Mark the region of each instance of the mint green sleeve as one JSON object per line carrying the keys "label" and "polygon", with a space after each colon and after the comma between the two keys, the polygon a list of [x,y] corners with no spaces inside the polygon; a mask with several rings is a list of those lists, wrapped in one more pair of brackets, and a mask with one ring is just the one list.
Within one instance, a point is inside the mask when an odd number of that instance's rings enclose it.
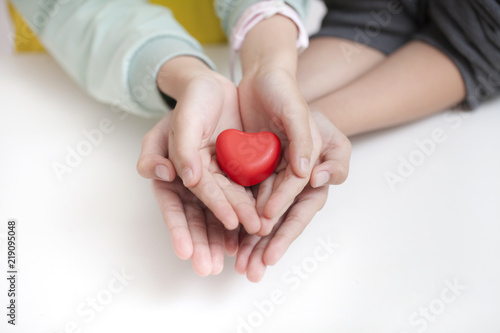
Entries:
{"label": "mint green sleeve", "polygon": [[135,114],[146,117],[160,116],[169,110],[156,84],[156,79],[160,66],[171,58],[181,55],[190,55],[200,58],[213,68],[213,63],[204,55],[200,44],[183,29],[167,8],[150,4],[143,0],[50,0],[40,1],[10,0],[25,19],[48,51],[72,78],[92,96],[103,103],[110,104]]}
{"label": "mint green sleeve", "polygon": [[[232,30],[245,10],[256,3],[264,1],[273,1],[271,0],[216,0],[214,1],[217,14],[221,20],[222,27],[227,36],[231,36]],[[311,2],[311,0],[286,0],[285,3],[286,3],[296,10],[300,18],[305,21]]]}

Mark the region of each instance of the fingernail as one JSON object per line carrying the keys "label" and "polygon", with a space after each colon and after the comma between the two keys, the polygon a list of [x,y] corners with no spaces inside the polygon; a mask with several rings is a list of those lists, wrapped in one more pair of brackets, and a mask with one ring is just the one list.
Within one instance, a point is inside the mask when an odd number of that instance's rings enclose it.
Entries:
{"label": "fingernail", "polygon": [[194,176],[191,168],[184,168],[182,172],[182,179],[185,186],[188,186],[185,184],[189,184],[192,180]]}
{"label": "fingernail", "polygon": [[329,180],[330,176],[328,172],[326,171],[322,171],[317,174],[314,186],[315,188],[320,187],[326,185]]}
{"label": "fingernail", "polygon": [[309,173],[310,164],[308,159],[304,158],[301,158],[300,161],[300,167],[301,171],[305,173]]}
{"label": "fingernail", "polygon": [[166,166],[162,165],[158,165],[155,169],[155,172],[158,178],[159,178],[166,181],[170,181],[170,174]]}

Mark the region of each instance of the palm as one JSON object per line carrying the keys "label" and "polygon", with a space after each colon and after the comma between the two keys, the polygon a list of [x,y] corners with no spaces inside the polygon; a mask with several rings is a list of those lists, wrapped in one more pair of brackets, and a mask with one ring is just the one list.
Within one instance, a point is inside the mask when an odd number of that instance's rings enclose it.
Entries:
{"label": "palm", "polygon": [[[261,213],[262,226],[259,235],[268,235],[280,217],[293,202],[295,198],[308,183],[309,177],[298,177],[291,166],[291,150],[297,149],[297,143],[293,144],[289,134],[286,129],[296,125],[300,119],[294,119],[298,111],[296,105],[291,105],[289,101],[283,99],[284,92],[295,92],[297,88],[294,79],[288,73],[281,71],[276,71],[272,73],[258,74],[244,78],[238,87],[243,129],[248,132],[257,132],[266,130],[274,132],[281,140],[284,153],[282,161],[275,172],[277,173],[276,182],[272,187],[276,190],[268,197],[269,203],[263,207]],[[321,137],[311,117],[306,115],[309,120],[309,125],[314,145],[312,161],[316,161],[321,145]],[[307,105],[305,111],[308,112]]]}
{"label": "palm", "polygon": [[250,230],[260,229],[260,224],[255,207],[255,201],[244,187],[237,185],[224,176],[215,159],[215,145],[218,134],[228,128],[242,129],[236,87],[230,82],[218,76],[217,79],[199,80],[189,87],[184,97],[172,112],[165,116],[152,132],[152,138],[157,145],[166,145],[169,160],[174,163],[177,175],[182,176],[182,169],[178,163],[187,157],[199,159],[200,177],[197,183],[189,188],[185,187],[180,177],[170,183],[159,180],[153,180],[153,190],[166,224],[170,231],[173,244],[177,255],[183,259],[191,258],[194,269],[199,275],[218,274],[222,269],[224,244],[230,255],[234,253],[238,245],[233,233],[226,231],[223,226],[233,229],[237,227],[240,220]]}
{"label": "palm", "polygon": [[242,130],[242,125],[239,111],[238,96],[238,91],[234,84],[227,80],[221,78],[222,83],[215,85],[209,82],[197,82],[198,86],[193,87],[192,90],[197,103],[197,107],[202,109],[197,111],[196,120],[200,122],[203,128],[200,150],[207,149],[213,153],[217,137],[222,131],[232,128]]}
{"label": "palm", "polygon": [[[268,265],[274,265],[283,255],[291,244],[302,232],[315,215],[325,204],[328,194],[328,186],[322,186],[315,188],[308,184],[297,197],[291,206],[277,222],[269,235],[262,237],[245,233],[241,240],[236,263],[236,270],[242,274],[246,273],[250,281],[260,281]],[[318,112],[313,112],[314,121],[318,124],[318,130],[322,138],[323,143],[318,163],[314,168],[312,176],[313,181],[322,171],[330,174],[329,184],[339,184],[345,181],[348,173],[351,148],[349,140],[324,116]],[[255,188],[257,194],[257,209],[262,210],[265,203],[271,194],[272,188],[281,182],[279,174],[271,177]]]}
{"label": "palm", "polygon": [[248,132],[256,132],[266,130],[272,131],[279,136],[281,140],[286,140],[286,133],[284,132],[283,125],[279,118],[272,116],[274,111],[278,109],[283,109],[285,106],[281,103],[278,95],[274,93],[276,87],[273,87],[273,79],[262,78],[256,75],[243,78],[238,88],[241,111],[241,117],[244,130]]}
{"label": "palm", "polygon": [[201,200],[228,229],[235,229],[241,223],[250,231],[260,230],[260,221],[255,210],[253,198],[249,197],[243,187],[232,182],[225,177],[215,161],[215,145],[217,137],[223,130],[231,128],[242,130],[237,91],[233,83],[221,76],[217,76],[217,79],[199,80],[189,87],[188,91],[173,113],[169,134],[169,159],[175,163],[177,173],[185,182],[184,171],[180,162],[187,157],[198,160],[190,165],[199,165],[201,169],[198,173],[201,177],[188,188]]}
{"label": "palm", "polygon": [[[293,240],[298,237],[317,211],[321,209],[326,201],[328,196],[328,187],[312,188],[309,184],[296,198],[290,209],[279,219],[270,233],[264,237],[249,234],[243,231],[240,243],[235,269],[241,274],[247,274],[249,281],[258,282],[263,276],[267,266],[276,264],[287,250]],[[272,182],[275,180],[270,178],[266,181]]]}

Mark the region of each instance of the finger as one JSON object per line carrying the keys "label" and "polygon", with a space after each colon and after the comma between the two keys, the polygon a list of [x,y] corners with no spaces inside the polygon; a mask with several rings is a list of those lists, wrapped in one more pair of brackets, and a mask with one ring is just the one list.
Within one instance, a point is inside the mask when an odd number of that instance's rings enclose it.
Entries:
{"label": "finger", "polygon": [[259,236],[247,234],[242,240],[240,244],[235,263],[235,269],[237,273],[242,274],[246,274],[249,259],[255,246],[261,239]]}
{"label": "finger", "polygon": [[[191,258],[193,251],[193,243],[190,232],[187,225],[187,221],[184,210],[184,207],[178,194],[172,189],[175,184],[167,183],[162,181],[154,180],[152,183],[153,191],[166,225],[169,230],[175,253],[180,259],[185,260]],[[177,182],[181,182],[178,179]]]}
{"label": "finger", "polygon": [[267,266],[263,260],[263,255],[266,248],[270,241],[271,241],[272,237],[268,236],[263,238],[255,245],[253,250],[248,261],[247,269],[246,274],[248,280],[255,283],[260,281],[264,275]]}
{"label": "finger", "polygon": [[284,213],[288,209],[295,199],[302,191],[309,181],[309,178],[298,178],[289,165],[283,173],[283,179],[277,188],[272,193],[264,208],[263,214],[265,218],[270,219],[278,217]]}
{"label": "finger", "polygon": [[318,165],[314,168],[311,177],[311,186],[315,188],[321,187],[327,185],[338,185],[343,183],[347,179],[349,171],[349,166],[343,161],[332,159],[330,159]]}
{"label": "finger", "polygon": [[257,212],[259,215],[263,215],[264,208],[266,203],[271,195],[274,187],[274,185],[276,182],[277,175],[278,174],[274,173],[262,182],[255,188],[257,189],[256,196],[256,206]]}
{"label": "finger", "polygon": [[237,216],[239,221],[250,235],[259,231],[261,227],[261,223],[256,210],[255,201],[254,197],[249,196],[244,187],[231,181],[226,177],[220,174],[215,174],[214,176],[218,184]]}
{"label": "finger", "polygon": [[265,206],[272,194],[273,190],[278,187],[284,177],[284,173],[280,172],[278,175],[274,174],[267,179],[259,185],[258,190],[256,208],[257,206],[257,211],[260,215],[262,224],[261,228],[257,234],[262,237],[267,236],[271,231],[278,221],[280,217],[278,213],[274,218],[268,218],[263,215],[263,213]]}
{"label": "finger", "polygon": [[226,252],[228,256],[232,257],[236,255],[238,251],[239,243],[238,236],[239,238],[239,228],[238,228],[234,230],[229,230],[225,229],[224,232],[224,244]]}
{"label": "finger", "polygon": [[199,181],[202,175],[202,162],[199,150],[201,146],[204,129],[203,124],[199,119],[199,111],[193,113],[193,108],[199,108],[199,105],[191,105],[192,101],[186,101],[176,109],[173,117],[169,140],[170,140],[170,148],[171,158],[174,163],[177,172],[183,181],[184,185],[189,188],[196,185]]}
{"label": "finger", "polygon": [[276,231],[269,243],[263,254],[263,263],[266,265],[274,265],[284,254],[293,241],[298,238],[305,228],[310,222],[316,213],[321,210],[325,203],[328,195],[328,187],[323,187],[316,189],[307,187],[302,194],[300,199],[292,206],[285,219]]}
{"label": "finger", "polygon": [[206,276],[212,273],[212,261],[210,249],[208,241],[206,220],[204,212],[200,207],[189,204],[185,205],[186,218],[188,222],[188,226],[193,243],[193,249],[192,264],[196,273],[201,276]]}
{"label": "finger", "polygon": [[195,186],[189,189],[196,195],[196,197],[205,204],[224,225],[227,229],[232,230],[237,228],[239,224],[238,217],[233,208],[228,201],[213,175],[207,170],[202,170],[202,176],[199,182]]}
{"label": "finger", "polygon": [[167,115],[146,134],[143,138],[141,152],[137,164],[137,172],[143,177],[149,179],[155,179],[167,181],[173,181],[176,176],[175,168],[171,161],[166,158],[168,155],[168,145],[169,115]]}
{"label": "finger", "polygon": [[224,229],[222,224],[215,217],[209,210],[205,210],[205,214],[207,223],[207,233],[212,262],[212,268],[211,275],[217,275],[221,273],[223,269],[224,261]]}
{"label": "finger", "polygon": [[311,177],[311,185],[314,187],[319,187],[327,184],[336,185],[343,183],[348,177],[350,159],[351,155],[351,144],[348,138],[330,122],[328,118],[319,112],[316,111],[311,114],[319,128],[323,133],[323,150],[320,159],[322,162],[314,167]]}
{"label": "finger", "polygon": [[[264,215],[269,218],[280,216],[288,209],[295,199],[302,191],[309,181],[311,179],[297,177],[290,168],[290,166],[287,166],[284,179],[273,193],[265,207],[264,211]],[[319,156],[322,145],[322,139],[318,128],[314,120],[310,114],[309,116],[310,121],[309,124],[313,139],[314,145],[312,155],[313,160],[315,165]],[[334,126],[329,123],[333,129],[342,135]],[[292,154],[290,150],[289,154]]]}
{"label": "finger", "polygon": [[286,103],[282,115],[282,121],[289,143],[290,162],[292,166],[292,169],[297,177],[302,178],[309,177],[312,168],[313,140],[310,127],[310,115],[308,107],[302,100]]}

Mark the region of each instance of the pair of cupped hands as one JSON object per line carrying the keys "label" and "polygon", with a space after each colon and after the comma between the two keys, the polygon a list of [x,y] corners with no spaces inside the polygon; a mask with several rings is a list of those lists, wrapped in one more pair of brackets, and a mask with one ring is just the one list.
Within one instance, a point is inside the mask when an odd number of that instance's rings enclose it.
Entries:
{"label": "pair of cupped hands", "polygon": [[[202,276],[219,274],[223,268],[225,250],[230,257],[236,255],[235,271],[246,276],[250,281],[257,282],[262,278],[267,266],[275,264],[326,202],[329,184],[341,184],[347,178],[351,148],[349,140],[320,112],[310,112],[296,81],[295,71],[275,64],[246,67],[239,86],[211,69],[197,57],[179,56],[165,63],[160,70],[157,80],[159,90],[177,100],[176,108],[165,115],[145,136],[137,167],[141,176],[152,180],[153,191],[170,234],[174,249],[179,258],[192,260],[193,269]],[[281,139],[283,155],[279,166],[271,176],[260,184],[246,188],[227,178],[218,165],[215,154],[215,145],[218,135],[227,128],[249,132],[272,131]]]}

